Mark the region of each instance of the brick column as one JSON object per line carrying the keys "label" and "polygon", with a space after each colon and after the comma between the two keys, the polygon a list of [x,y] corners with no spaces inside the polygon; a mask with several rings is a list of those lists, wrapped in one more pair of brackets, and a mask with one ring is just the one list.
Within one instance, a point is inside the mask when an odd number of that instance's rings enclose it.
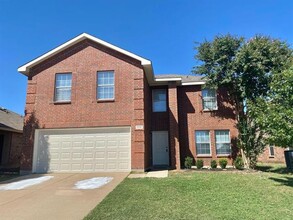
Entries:
{"label": "brick column", "polygon": [[178,112],[177,91],[177,87],[175,82],[171,82],[170,81],[168,90],[169,104],[169,136],[170,144],[171,160],[171,164],[172,168],[179,170],[180,168],[180,154],[179,135],[178,116]]}
{"label": "brick column", "polygon": [[140,170],[144,170],[145,166],[145,156],[144,158],[145,150],[145,136],[144,119],[145,115],[144,110],[144,75],[143,71],[138,71],[138,72],[134,74],[134,101],[133,99],[134,105],[134,115],[132,125],[132,156],[131,158],[132,162],[131,168],[134,169]]}
{"label": "brick column", "polygon": [[38,120],[36,119],[35,112],[36,87],[36,81],[32,79],[28,79],[27,94],[26,98],[25,115],[24,119],[23,138],[23,145],[21,149],[20,168],[21,175],[22,174],[30,173],[32,171],[33,153],[34,139],[34,135],[35,129],[39,127]]}

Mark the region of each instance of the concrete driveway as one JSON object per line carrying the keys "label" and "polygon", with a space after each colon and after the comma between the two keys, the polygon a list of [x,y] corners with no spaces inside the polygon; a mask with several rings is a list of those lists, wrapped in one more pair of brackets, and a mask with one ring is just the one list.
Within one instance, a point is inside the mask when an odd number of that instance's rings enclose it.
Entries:
{"label": "concrete driveway", "polygon": [[[30,220],[39,219],[43,220],[52,219],[56,220],[63,219],[82,219],[99,203],[104,199],[106,195],[114,189],[129,173],[87,173],[82,174],[45,174],[51,176],[55,177],[38,185],[31,186],[21,190],[14,190],[0,191],[0,219],[20,219],[24,220],[28,219]],[[80,180],[89,179],[95,177],[113,177],[112,181],[98,189],[89,189],[85,190],[73,189],[75,183]],[[14,182],[23,179],[39,177],[41,175],[29,175],[13,179]],[[11,181],[1,182],[1,185]]]}

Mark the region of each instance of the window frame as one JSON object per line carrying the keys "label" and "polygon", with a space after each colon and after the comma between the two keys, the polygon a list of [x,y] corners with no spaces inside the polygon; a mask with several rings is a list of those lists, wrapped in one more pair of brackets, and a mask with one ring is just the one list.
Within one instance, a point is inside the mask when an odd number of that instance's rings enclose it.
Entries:
{"label": "window frame", "polygon": [[[96,100],[99,101],[103,102],[104,101],[114,101],[115,99],[115,74],[114,70],[100,70],[96,72]],[[98,90],[99,86],[98,79],[99,81],[99,73],[106,73],[104,72],[109,72],[113,73],[113,85],[111,84],[100,85],[100,86],[107,87],[113,86],[113,98],[99,98],[99,94]]]}
{"label": "window frame", "polygon": [[[213,89],[205,88],[201,90],[202,101],[202,105],[203,111],[213,111],[218,110],[217,94],[217,90],[215,89]],[[205,108],[205,99],[215,99],[215,108]],[[204,94],[204,90],[208,90],[206,91],[210,90],[215,92],[215,96],[213,97],[204,97],[203,92]]]}
{"label": "window frame", "polygon": [[[152,112],[156,112],[154,113],[161,112],[167,112],[167,90],[163,88],[161,89],[152,89]],[[166,100],[165,101],[165,110],[161,111],[155,111],[154,108],[154,92],[156,91],[164,91],[165,93]]]}
{"label": "window frame", "polygon": [[[54,89],[54,99],[53,97],[54,103],[71,103],[72,97],[72,72],[66,72],[62,73],[55,73]],[[59,87],[57,87],[57,76],[59,75],[71,75],[71,79],[70,94],[70,99],[68,100],[57,100],[57,89],[60,88],[65,88],[63,87],[69,88],[69,86]]]}
{"label": "window frame", "polygon": [[[211,140],[211,131],[209,130],[195,130],[194,134],[195,140],[195,144],[196,156],[203,157],[208,156],[208,157],[212,156]],[[204,132],[202,131],[207,132],[208,132],[209,136],[209,140],[208,145],[209,143],[209,149],[210,153],[208,154],[199,154],[197,148],[197,144],[207,144],[207,142],[198,143],[197,141],[196,132]]]}
{"label": "window frame", "polygon": [[[231,147],[231,141],[230,130],[215,130],[214,133],[215,143],[216,155],[219,156],[227,156],[231,155],[232,150]],[[217,143],[216,133],[221,131],[228,131],[229,143],[229,147],[230,153],[226,154],[228,153],[218,153],[217,144],[218,143],[219,143],[218,141]],[[227,144],[227,142],[220,142],[221,143]]]}
{"label": "window frame", "polygon": [[[275,148],[274,150],[275,146],[273,145],[269,145],[268,148],[269,152],[269,156],[270,158],[274,158],[275,156]],[[273,154],[271,154],[271,147],[273,150]]]}

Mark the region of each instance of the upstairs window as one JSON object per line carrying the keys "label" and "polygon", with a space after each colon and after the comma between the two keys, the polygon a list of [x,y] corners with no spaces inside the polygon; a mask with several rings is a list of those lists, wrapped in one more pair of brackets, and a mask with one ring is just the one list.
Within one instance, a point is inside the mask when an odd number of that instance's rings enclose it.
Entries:
{"label": "upstairs window", "polygon": [[153,103],[153,112],[166,112],[167,108],[166,99],[166,90],[164,89],[156,89],[152,91]]}
{"label": "upstairs window", "polygon": [[230,154],[230,135],[228,130],[222,130],[220,131],[215,131],[216,145],[216,151],[217,155],[225,155]]}
{"label": "upstairs window", "polygon": [[97,73],[97,99],[100,100],[113,100],[114,98],[114,72],[112,71],[101,71]]}
{"label": "upstairs window", "polygon": [[196,146],[196,151],[197,155],[209,155],[211,154],[210,143],[210,132],[208,131],[197,131],[195,132]]}
{"label": "upstairs window", "polygon": [[57,102],[66,102],[71,101],[71,94],[72,78],[72,74],[70,73],[57,73],[55,77],[55,94],[54,101]]}
{"label": "upstairs window", "polygon": [[212,89],[203,89],[202,91],[203,107],[204,110],[217,110],[217,103],[216,90]]}
{"label": "upstairs window", "polygon": [[271,145],[269,147],[269,157],[274,157],[275,156],[274,147],[275,146]]}

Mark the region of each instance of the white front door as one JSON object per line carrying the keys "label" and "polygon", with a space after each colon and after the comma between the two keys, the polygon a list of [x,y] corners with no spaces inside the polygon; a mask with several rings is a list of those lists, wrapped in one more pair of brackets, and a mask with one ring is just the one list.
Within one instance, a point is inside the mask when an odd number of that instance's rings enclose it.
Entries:
{"label": "white front door", "polygon": [[154,166],[158,165],[162,165],[169,166],[169,146],[168,135],[168,131],[153,131],[152,134],[152,138],[153,164]]}

